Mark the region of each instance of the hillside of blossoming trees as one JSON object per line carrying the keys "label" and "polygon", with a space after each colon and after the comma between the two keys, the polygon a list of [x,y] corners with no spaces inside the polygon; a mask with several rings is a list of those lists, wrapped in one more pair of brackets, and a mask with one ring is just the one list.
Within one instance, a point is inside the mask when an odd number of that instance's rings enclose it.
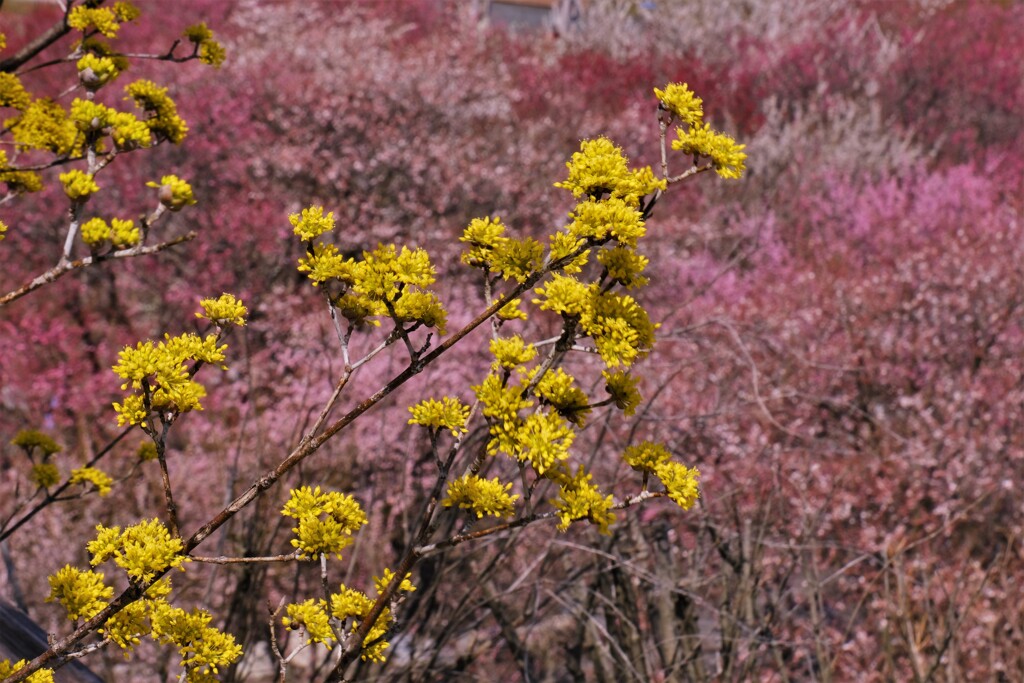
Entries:
{"label": "hillside of blossoming trees", "polygon": [[[643,245],[650,283],[635,295],[658,326],[654,350],[634,366],[643,400],[629,420],[609,407],[595,407],[573,443],[574,457],[611,490],[637,476],[615,453],[643,440],[662,442],[678,460],[700,470],[700,499],[689,511],[662,499],[617,513],[606,535],[598,525],[531,525],[424,554],[388,633],[387,660],[353,662],[347,680],[700,681],[939,681],[1024,679],[1024,614],[1021,610],[1024,434],[1024,4],[1007,0],[594,1],[579,31],[558,36],[487,26],[458,2],[201,0],[183,23],[164,3],[148,2],[123,51],[164,50],[186,24],[206,21],[227,51],[223,66],[133,62],[130,78],[161,78],[190,130],[181,145],[162,144],[112,163],[88,209],[120,216],[143,215],[167,173],[189,180],[196,202],[160,222],[158,240],[198,235],[153,254],[83,268],[0,308],[0,593],[53,633],[69,633],[67,614],[49,595],[48,577],[69,562],[86,568],[96,524],[125,526],[163,515],[165,484],[155,463],[140,456],[141,430],[123,433],[112,404],[124,400],[117,353],[140,340],[204,330],[198,300],[230,291],[249,309],[248,323],[227,335],[229,369],[203,368],[203,409],[181,417],[166,442],[181,529],[201,527],[302,441],[347,363],[322,294],[295,265],[314,252],[296,240],[288,216],[317,205],[334,214],[334,242],[346,257],[392,242],[430,252],[451,333],[488,305],[459,238],[473,218],[500,216],[510,234],[540,239],[566,224],[576,201],[557,183],[581,140],[607,135],[633,163],[659,169],[659,112],[653,89],[684,82],[703,99],[703,119],[746,145],[746,171],[739,180],[704,174],[672,188],[651,212]],[[351,495],[365,512],[366,525],[331,570],[331,581],[366,585],[407,548],[436,476],[435,448],[407,409],[422,398],[456,394],[469,404],[494,359],[481,331],[397,388],[207,538],[200,555],[264,558],[292,551],[289,488],[317,486]],[[304,643],[307,633],[270,616],[282,604],[322,595],[320,563],[194,563],[173,575],[176,604],[205,608],[246,654],[217,680],[274,681],[281,653]],[[69,208],[54,168],[44,190],[0,204],[0,297],[60,261]],[[50,460],[63,475],[90,462],[114,479],[108,496],[84,487],[22,520],[40,499],[16,433],[40,429],[62,447]],[[116,645],[82,660],[105,680],[177,680],[178,650],[145,640],[127,660]],[[361,369],[339,410],[349,410],[404,369],[406,346],[399,342]],[[59,9],[44,8],[1,24],[10,50],[48,26]],[[336,661],[318,644],[290,662],[295,680],[325,680]],[[61,96],[68,75],[49,68],[23,74],[25,84]],[[530,338],[558,340],[558,319],[537,314]],[[372,351],[371,336],[355,336],[353,354]],[[464,435],[468,444],[487,442],[486,426]],[[446,517],[441,536],[465,529]],[[582,389],[601,390],[600,372]]]}

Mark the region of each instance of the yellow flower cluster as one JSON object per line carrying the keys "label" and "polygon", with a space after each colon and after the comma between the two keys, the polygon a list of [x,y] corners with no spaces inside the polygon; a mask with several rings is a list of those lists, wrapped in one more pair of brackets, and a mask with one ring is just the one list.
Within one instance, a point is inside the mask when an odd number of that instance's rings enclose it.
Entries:
{"label": "yellow flower cluster", "polygon": [[564,531],[576,520],[586,519],[598,526],[599,533],[610,534],[609,526],[615,521],[616,516],[612,510],[614,499],[611,495],[605,496],[591,481],[592,476],[580,467],[574,477],[562,476],[559,497],[550,502],[558,509],[560,522],[558,528]]}
{"label": "yellow flower cluster", "polygon": [[[498,311],[497,316],[501,321],[518,320],[524,321],[528,319],[526,312],[521,309],[522,299],[516,298],[510,301]],[[491,305],[497,303],[497,299],[491,301]]]}
{"label": "yellow flower cluster", "polygon": [[606,370],[601,372],[606,382],[605,389],[611,396],[613,402],[618,409],[622,410],[624,415],[628,417],[634,415],[637,408],[642,401],[642,397],[637,388],[637,378],[627,372],[610,372]]}
{"label": "yellow flower cluster", "polygon": [[591,285],[591,304],[581,317],[580,324],[585,333],[593,339],[598,352],[608,368],[614,368],[622,365],[627,367],[648,354],[655,341],[654,336],[657,325],[651,322],[645,309],[632,297],[611,292],[601,292]]}
{"label": "yellow flower cluster", "polygon": [[580,240],[588,240],[592,243],[602,243],[612,239],[625,246],[635,248],[638,240],[644,236],[645,228],[640,211],[620,198],[611,197],[600,201],[592,199],[579,203],[570,217],[574,220],[568,227],[568,234]]}
{"label": "yellow flower cluster", "polygon": [[576,433],[565,419],[556,412],[541,412],[528,415],[517,431],[515,445],[508,454],[522,461],[528,461],[539,476],[543,474],[557,463],[567,460],[570,456],[570,449],[574,441]]}
{"label": "yellow flower cluster", "polygon": [[[242,651],[232,636],[210,626],[212,616],[204,610],[194,609],[190,612],[173,606],[166,601],[171,590],[170,579],[163,578],[148,587],[142,599],[133,602],[106,621],[100,633],[123,649],[128,650],[137,645],[142,637],[148,637],[157,643],[175,646],[178,650],[183,674],[178,680],[200,683],[212,682],[221,669],[231,665],[241,657]],[[51,593],[48,600],[60,602],[68,612],[69,619],[89,618],[100,612],[114,591],[103,584],[103,573],[82,572],[68,565],[49,578]]]}
{"label": "yellow flower cluster", "polygon": [[94,180],[92,175],[76,169],[60,174],[59,178],[63,186],[65,194],[74,202],[83,202],[88,200],[91,195],[100,189]]}
{"label": "yellow flower cluster", "polygon": [[91,484],[101,497],[104,497],[110,493],[112,489],[113,479],[103,471],[93,467],[83,467],[73,469],[68,483],[75,484]]}
{"label": "yellow flower cluster", "polygon": [[544,253],[543,244],[532,238],[515,239],[505,236],[505,227],[499,217],[473,219],[464,231],[460,241],[467,243],[468,248],[461,258],[462,262],[472,267],[500,274],[505,280],[512,279],[522,282],[542,265]]}
{"label": "yellow flower cluster", "polygon": [[202,338],[194,334],[188,333],[173,337],[165,334],[165,340],[155,344],[151,341],[140,342],[134,347],[125,347],[119,354],[119,361],[112,370],[125,381],[122,390],[133,389],[122,403],[114,403],[119,425],[132,424],[144,424],[152,411],[176,414],[202,409],[200,401],[206,394],[205,388],[193,379],[194,371],[200,363],[220,364],[224,359],[225,344],[218,346],[216,336],[212,335]]}
{"label": "yellow flower cluster", "polygon": [[433,399],[425,400],[409,408],[412,416],[407,423],[422,425],[435,432],[445,429],[449,430],[454,438],[467,432],[465,425],[469,415],[470,408],[462,403],[458,398],[444,397],[440,401]]}
{"label": "yellow flower cluster", "polygon": [[37,173],[29,171],[18,171],[10,169],[5,151],[0,150],[0,183],[4,183],[8,186],[8,191],[13,193],[32,192],[36,192],[42,189],[42,182],[40,177]]}
{"label": "yellow flower cluster", "polygon": [[82,571],[70,565],[66,565],[48,578],[50,593],[46,600],[48,602],[58,602],[66,609],[69,620],[88,619],[99,613],[113,596],[113,588],[105,585],[103,572]]}
{"label": "yellow flower cluster", "polygon": [[44,457],[61,451],[62,447],[50,436],[38,430],[20,430],[10,444],[20,447],[25,450],[28,455],[32,456],[35,449],[38,449]]}
{"label": "yellow flower cluster", "polygon": [[130,580],[141,583],[150,581],[158,574],[172,568],[182,568],[182,564],[190,560],[183,553],[183,544],[180,538],[174,538],[163,524],[157,519],[150,519],[122,529],[117,526],[107,528],[101,524],[96,526],[97,534],[96,540],[88,542],[87,547],[92,556],[91,565],[96,566],[111,559],[126,572]]}
{"label": "yellow flower cluster", "polygon": [[147,182],[145,186],[159,189],[158,197],[162,205],[172,211],[178,211],[188,205],[192,205],[196,203],[191,186],[188,182],[174,175],[164,175],[158,183],[154,181]]}
{"label": "yellow flower cluster", "polygon": [[93,101],[77,98],[71,103],[70,117],[78,129],[85,134],[88,141],[97,145],[98,151],[105,151],[101,139],[109,134],[117,150],[128,150],[151,146],[152,142],[152,135],[148,126],[134,115],[128,112],[121,112]]}
{"label": "yellow flower cluster", "polygon": [[648,441],[643,442],[627,447],[623,455],[624,460],[633,470],[651,473],[661,464],[670,460],[671,456],[665,445]]}
{"label": "yellow flower cluster", "polygon": [[0,242],[6,237],[6,233],[9,227],[2,221],[0,221]]}
{"label": "yellow flower cluster", "polygon": [[165,576],[149,586],[141,599],[131,603],[104,623],[104,627],[98,631],[124,650],[129,650],[139,643],[141,637],[152,636],[152,627],[150,619],[154,611],[167,604],[166,599],[172,590],[170,578]]}
{"label": "yellow flower cluster", "polygon": [[327,602],[323,599],[308,599],[303,602],[287,605],[285,615],[282,619],[282,623],[287,630],[304,630],[308,636],[307,643],[321,643],[328,644],[337,639],[330,623],[330,617],[326,609]]}
{"label": "yellow flower cluster", "polygon": [[677,139],[672,141],[672,149],[677,150],[688,156],[701,156],[710,158],[715,170],[721,178],[736,179],[741,177],[745,169],[746,154],[742,151],[746,145],[740,145],[730,136],[711,130],[709,123],[702,126],[691,127],[688,131],[677,128]]}
{"label": "yellow flower cluster", "polygon": [[[378,594],[383,594],[388,586],[394,579],[396,575],[393,571],[385,567],[380,577],[374,577],[374,583]],[[414,592],[416,588],[411,581],[411,573],[407,573],[402,579],[398,587],[398,591],[407,592]]]}
{"label": "yellow flower cluster", "polygon": [[108,8],[89,8],[83,5],[72,8],[67,17],[67,23],[72,28],[84,32],[92,29],[98,31],[108,38],[113,38],[117,36],[120,26],[112,10]]}
{"label": "yellow flower cluster", "polygon": [[666,488],[669,498],[679,505],[684,510],[690,509],[696,501],[699,495],[699,471],[695,468],[688,468],[683,464],[672,461],[665,461],[657,465],[654,469],[654,473]]}
{"label": "yellow flower cluster", "polygon": [[125,92],[136,104],[140,108],[148,113],[149,117],[145,122],[153,134],[160,140],[167,140],[178,145],[185,137],[188,131],[188,127],[185,121],[178,115],[176,105],[172,99],[167,95],[167,88],[161,87],[148,80],[142,79],[132,83],[125,87]]}
{"label": "yellow flower cluster", "polygon": [[584,140],[579,151],[574,153],[566,165],[569,170],[569,177],[554,186],[568,190],[576,197],[586,196],[595,199],[600,199],[606,195],[620,199],[632,206],[637,206],[641,197],[666,187],[666,180],[656,178],[649,166],[631,171],[628,166],[628,160],[620,148],[603,136],[592,140]]}
{"label": "yellow flower cluster", "polygon": [[216,299],[211,298],[203,299],[199,302],[204,312],[195,314],[197,318],[204,318],[209,320],[219,327],[225,327],[229,325],[245,326],[248,310],[238,298],[228,293],[224,293]]}
{"label": "yellow flower cluster", "polygon": [[591,297],[589,288],[574,277],[561,275],[556,272],[545,286],[534,289],[538,297],[532,301],[542,310],[552,311],[566,318],[579,318],[587,308]]}
{"label": "yellow flower cluster", "polygon": [[32,101],[32,97],[25,89],[20,80],[16,75],[4,72],[0,72],[0,107],[8,107],[21,111],[27,108]]}
{"label": "yellow flower cluster", "polygon": [[467,474],[450,482],[447,489],[448,497],[441,502],[446,507],[455,506],[473,511],[479,519],[487,515],[503,518],[514,514],[514,503],[519,498],[518,494],[510,495],[512,484],[502,484],[497,477],[489,480],[473,474]]}
{"label": "yellow flower cluster", "polygon": [[140,443],[139,447],[137,448],[136,455],[140,461],[144,462],[154,460],[158,458],[159,454],[155,444],[151,440],[147,440]]}
{"label": "yellow flower cluster", "polygon": [[588,242],[563,230],[550,235],[550,260],[554,263],[563,263],[560,269],[564,274],[573,274],[580,273],[589,260],[590,249],[582,249]]}
{"label": "yellow flower cluster", "polygon": [[644,287],[649,283],[649,279],[642,274],[649,263],[649,259],[633,250],[620,246],[612,248],[604,248],[598,253],[597,260],[604,267],[608,278],[628,289],[632,289]]}
{"label": "yellow flower cluster", "polygon": [[689,89],[687,84],[671,83],[666,86],[664,90],[655,88],[654,92],[662,109],[669,112],[681,122],[692,126],[699,125],[703,119],[702,99],[698,97]]}
{"label": "yellow flower cluster", "polygon": [[732,137],[710,129],[710,124],[703,122],[702,100],[694,95],[685,84],[672,83],[666,86],[664,90],[655,88],[654,92],[659,100],[661,109],[668,112],[681,124],[676,129],[677,139],[672,141],[672,148],[688,156],[710,158],[713,167],[720,177],[728,179],[739,179],[745,170],[745,161],[747,156],[743,151],[746,145],[738,145]]}
{"label": "yellow flower cluster", "polygon": [[92,91],[97,90],[111,81],[119,75],[120,71],[113,58],[102,56],[98,56],[92,53],[88,53],[79,59],[76,65],[79,73],[79,80],[86,89]]}
{"label": "yellow flower cluster", "polygon": [[[12,664],[10,660],[4,659],[0,661],[0,680],[5,679],[24,667],[28,663],[24,660],[20,660]],[[43,668],[30,675],[25,679],[27,683],[54,683],[53,672],[50,668]]]}
{"label": "yellow flower cluster", "polygon": [[332,295],[332,301],[340,313],[354,325],[380,324],[370,319],[388,315],[397,323],[417,323],[445,334],[448,315],[436,294],[428,289],[436,280],[436,272],[426,251],[422,249],[397,248],[393,245],[379,245],[374,251],[363,251],[361,261],[343,256],[334,244],[313,241],[334,228],[333,213],[324,214],[321,206],[307,208],[300,214],[292,214],[289,219],[297,236],[307,243],[307,255],[298,261],[298,270],[305,273],[315,287],[331,283],[341,292]]}
{"label": "yellow flower cluster", "polygon": [[211,31],[204,22],[187,27],[182,35],[196,45],[198,56],[201,62],[218,68],[222,65],[226,57],[226,52],[223,46],[215,39],[212,31]]}
{"label": "yellow flower cluster", "polygon": [[17,148],[22,150],[35,149],[46,150],[61,156],[71,155],[79,150],[81,141],[78,130],[61,105],[47,98],[41,98],[32,101],[22,112],[20,116],[7,121],[5,125],[9,128]]}
{"label": "yellow flower cluster", "polygon": [[367,517],[356,500],[351,496],[337,492],[322,492],[319,486],[314,489],[304,486],[290,491],[290,496],[281,513],[298,521],[292,530],[297,536],[290,542],[299,552],[302,558],[317,557],[328,554],[334,554],[340,559],[342,550],[353,542],[352,534],[367,523]]}
{"label": "yellow flower cluster", "polygon": [[488,445],[488,452],[492,454],[501,451],[511,455],[517,450],[518,440],[518,432],[522,423],[519,412],[533,406],[533,402],[524,393],[524,387],[516,383],[508,383],[507,380],[497,374],[492,373],[487,376],[481,384],[472,387],[483,407],[481,412],[488,420],[491,439]]}
{"label": "yellow flower cluster", "polygon": [[489,344],[489,350],[495,358],[495,362],[492,367],[496,370],[500,369],[511,370],[532,360],[537,356],[537,348],[532,344],[527,344],[518,334],[510,337],[500,337],[492,339]]}
{"label": "yellow flower cluster", "polygon": [[151,628],[150,636],[158,642],[177,647],[185,675],[184,680],[193,683],[204,683],[214,680],[213,676],[219,673],[220,669],[228,667],[241,657],[242,650],[232,635],[224,633],[209,625],[213,618],[206,610],[194,609],[190,612],[172,606],[163,600],[153,601],[149,617]]}
{"label": "yellow flower cluster", "polygon": [[601,357],[609,368],[632,365],[635,361],[647,355],[654,344],[654,333],[658,326],[651,322],[646,312],[634,298],[605,290],[596,283],[587,286],[572,277],[555,274],[544,287],[538,287],[535,291],[539,297],[533,301],[542,309],[558,313],[567,319],[578,319],[583,332],[592,338]]}
{"label": "yellow flower cluster", "polygon": [[109,38],[116,37],[122,23],[132,21],[140,15],[139,10],[131,3],[123,0],[114,3],[112,7],[90,7],[86,5],[82,5],[72,8],[67,17],[67,24],[72,28],[84,32],[94,30]]}
{"label": "yellow flower cluster", "polygon": [[[307,636],[307,643],[321,643],[330,648],[344,630],[356,631],[362,621],[371,611],[375,601],[364,593],[341,584],[338,592],[328,595],[329,600],[311,599],[288,605],[282,623],[288,630],[304,630]],[[365,661],[384,662],[384,652],[390,644],[384,637],[392,627],[393,617],[390,609],[385,607],[364,639],[360,658]],[[380,596],[396,575],[386,567],[383,574],[374,581]],[[402,592],[416,591],[407,574],[401,581],[398,590]]]}
{"label": "yellow flower cluster", "polygon": [[60,474],[56,465],[46,462],[34,464],[31,468],[29,475],[29,480],[39,488],[45,489],[56,485],[60,480]]}
{"label": "yellow flower cluster", "polygon": [[[559,415],[578,427],[583,427],[591,411],[587,395],[578,387],[574,385],[575,379],[560,367],[547,371],[537,384],[535,391],[542,404],[552,406]],[[527,375],[532,379],[536,371]]]}
{"label": "yellow flower cluster", "polygon": [[140,242],[141,237],[139,229],[132,220],[112,219],[109,225],[102,218],[96,217],[84,223],[81,227],[81,236],[83,240],[93,251],[97,251],[108,242],[116,249],[122,249],[135,246]]}
{"label": "yellow flower cluster", "polygon": [[460,241],[469,244],[469,249],[461,255],[461,261],[465,264],[475,268],[489,269],[494,250],[500,248],[507,239],[504,235],[505,229],[500,217],[474,218],[464,231]]}
{"label": "yellow flower cluster", "polygon": [[294,229],[294,234],[304,241],[311,241],[322,234],[332,231],[335,227],[333,211],[324,216],[323,206],[312,206],[302,210],[301,214],[293,214],[288,218]]}

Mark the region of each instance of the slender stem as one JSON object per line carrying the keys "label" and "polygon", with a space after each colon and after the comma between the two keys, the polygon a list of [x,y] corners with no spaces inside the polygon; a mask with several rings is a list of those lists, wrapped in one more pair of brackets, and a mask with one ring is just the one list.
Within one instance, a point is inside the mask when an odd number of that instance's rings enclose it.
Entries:
{"label": "slender stem", "polygon": [[194,230],[186,234],[163,243],[151,246],[139,246],[112,252],[108,254],[91,256],[76,260],[63,262],[36,277],[31,281],[12,291],[0,297],[0,307],[12,302],[58,279],[69,272],[94,265],[104,261],[125,258],[130,258],[158,253],[179,244],[193,240],[198,236]]}
{"label": "slender stem", "polygon": [[15,54],[8,58],[0,61],[0,72],[11,73],[65,35],[70,31],[65,16],[37,38],[25,46]]}
{"label": "slender stem", "polygon": [[286,554],[271,556],[249,557],[235,557],[225,556],[211,557],[190,555],[189,558],[193,561],[210,564],[226,565],[231,564],[258,563],[286,562],[297,561],[308,561],[299,557],[298,551]]}
{"label": "slender stem", "polygon": [[[48,491],[46,497],[38,503],[15,523],[9,527],[5,527],[0,533],[0,542],[6,539],[50,504],[64,499],[59,498],[60,494],[71,486],[70,479],[52,491]],[[86,467],[91,467],[106,455],[123,439],[128,435],[132,428],[128,427],[112,440],[91,459],[86,463]]]}
{"label": "slender stem", "polygon": [[166,507],[168,515],[168,527],[173,538],[181,538],[178,524],[177,509],[172,490],[166,458],[166,438],[171,422],[163,422],[161,432],[155,440],[160,467]]}

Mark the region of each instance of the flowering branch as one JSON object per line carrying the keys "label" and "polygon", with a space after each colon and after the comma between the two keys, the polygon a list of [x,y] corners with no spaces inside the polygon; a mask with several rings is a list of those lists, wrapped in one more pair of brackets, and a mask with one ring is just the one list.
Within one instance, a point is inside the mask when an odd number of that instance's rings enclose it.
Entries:
{"label": "flowering branch", "polygon": [[186,234],[156,245],[131,247],[106,254],[90,256],[70,261],[63,262],[43,273],[24,285],[0,297],[0,307],[8,304],[56,280],[72,271],[91,266],[110,260],[129,258],[154,254],[194,239],[198,236],[197,232],[191,231]]}

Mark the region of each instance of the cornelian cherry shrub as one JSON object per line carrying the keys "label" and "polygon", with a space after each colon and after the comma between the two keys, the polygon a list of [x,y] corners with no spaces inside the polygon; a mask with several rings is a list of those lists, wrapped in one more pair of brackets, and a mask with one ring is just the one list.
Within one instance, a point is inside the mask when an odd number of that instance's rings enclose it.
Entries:
{"label": "cornelian cherry shrub", "polygon": [[467,3],[190,3],[191,15],[144,3],[70,4],[63,34],[39,41],[64,15],[56,5],[1,22],[3,278],[0,286],[3,594],[52,634],[49,653],[10,654],[4,680],[41,680],[73,656],[106,680],[534,679],[623,680],[1021,678],[1019,583],[1020,371],[1021,47],[1021,7],[997,2],[734,3],[665,1],[653,6],[590,2],[581,27],[556,37],[486,25]]}

